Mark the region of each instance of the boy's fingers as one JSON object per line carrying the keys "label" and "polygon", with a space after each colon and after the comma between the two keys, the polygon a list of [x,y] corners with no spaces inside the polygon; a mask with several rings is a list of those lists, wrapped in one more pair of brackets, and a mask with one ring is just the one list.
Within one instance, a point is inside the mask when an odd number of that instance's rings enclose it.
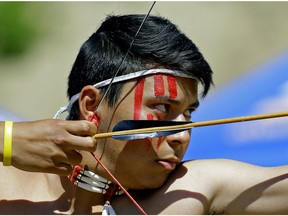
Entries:
{"label": "boy's fingers", "polygon": [[85,120],[82,120],[78,121],[66,121],[66,128],[68,132],[75,135],[84,136],[91,136],[97,133],[97,129],[96,125],[91,122]]}
{"label": "boy's fingers", "polygon": [[93,152],[96,150],[96,146],[97,144],[96,140],[92,137],[81,137],[73,135],[70,135],[67,139],[65,143],[63,145],[63,149],[68,150],[81,150]]}

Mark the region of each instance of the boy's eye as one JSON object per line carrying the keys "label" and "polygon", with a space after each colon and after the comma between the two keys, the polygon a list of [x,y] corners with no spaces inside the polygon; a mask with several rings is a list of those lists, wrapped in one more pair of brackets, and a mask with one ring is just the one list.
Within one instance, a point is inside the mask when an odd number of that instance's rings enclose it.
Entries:
{"label": "boy's eye", "polygon": [[186,110],[185,110],[183,114],[184,115],[187,117],[191,118],[192,114],[196,109],[197,108],[191,108]]}
{"label": "boy's eye", "polygon": [[191,117],[192,115],[192,111],[193,113],[194,109],[188,109],[184,111],[183,115],[185,115],[187,117]]}
{"label": "boy's eye", "polygon": [[155,108],[160,111],[163,112],[168,113],[166,112],[170,112],[169,111],[170,106],[167,104],[158,104],[154,106],[156,107]]}

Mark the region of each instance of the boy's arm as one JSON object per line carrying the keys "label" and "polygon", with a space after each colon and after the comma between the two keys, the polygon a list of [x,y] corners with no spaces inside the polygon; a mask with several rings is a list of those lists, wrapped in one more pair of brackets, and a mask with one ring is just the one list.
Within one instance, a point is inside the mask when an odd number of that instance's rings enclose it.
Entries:
{"label": "boy's arm", "polygon": [[[25,171],[39,172],[54,173],[60,175],[68,175],[72,170],[71,165],[81,163],[82,157],[77,150],[84,150],[93,152],[96,147],[96,141],[91,137],[97,132],[97,128],[93,123],[86,121],[71,121],[48,119],[47,120],[43,120],[27,122],[14,122],[12,132],[12,166]],[[0,122],[0,161],[3,162],[4,130],[4,122]]]}
{"label": "boy's arm", "polygon": [[215,188],[215,197],[212,202],[211,208],[219,211],[225,214],[288,214],[288,207],[287,203],[288,199],[288,166],[270,167],[261,167],[241,162],[228,160],[218,160],[216,164],[213,165],[214,171],[210,170],[214,175],[214,182],[216,182],[217,188]]}

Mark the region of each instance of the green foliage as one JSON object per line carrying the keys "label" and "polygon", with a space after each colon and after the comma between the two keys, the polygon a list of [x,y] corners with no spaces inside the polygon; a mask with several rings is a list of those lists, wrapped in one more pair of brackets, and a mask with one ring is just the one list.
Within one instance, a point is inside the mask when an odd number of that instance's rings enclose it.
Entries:
{"label": "green foliage", "polygon": [[20,55],[26,52],[33,43],[37,35],[38,28],[37,17],[35,17],[36,13],[32,10],[34,10],[32,3],[26,2],[0,2],[0,57],[3,58],[12,57]]}

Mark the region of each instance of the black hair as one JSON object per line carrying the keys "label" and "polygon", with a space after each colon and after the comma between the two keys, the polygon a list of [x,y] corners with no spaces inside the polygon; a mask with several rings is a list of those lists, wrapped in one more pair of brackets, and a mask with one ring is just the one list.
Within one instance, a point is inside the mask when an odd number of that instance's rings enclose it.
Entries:
{"label": "black hair", "polygon": [[[213,84],[212,77],[212,71],[209,65],[193,42],[187,37],[172,23],[168,19],[158,16],[149,16],[139,32],[127,57],[120,69],[118,75],[128,74],[140,70],[162,67],[183,71],[183,73],[191,74],[198,78],[203,86],[202,97],[205,97],[209,90],[211,84]],[[118,68],[128,49],[145,15],[124,15],[122,16],[108,16],[96,32],[92,34],[88,40],[83,44],[74,63],[68,79],[68,90],[67,92],[69,99],[74,95],[80,92],[84,86],[91,85],[112,77]],[[107,95],[108,104],[112,107],[116,103],[121,91],[122,83],[112,85]],[[78,103],[74,103],[70,115],[70,119],[79,119],[79,114]],[[105,88],[100,89],[104,92]]]}

